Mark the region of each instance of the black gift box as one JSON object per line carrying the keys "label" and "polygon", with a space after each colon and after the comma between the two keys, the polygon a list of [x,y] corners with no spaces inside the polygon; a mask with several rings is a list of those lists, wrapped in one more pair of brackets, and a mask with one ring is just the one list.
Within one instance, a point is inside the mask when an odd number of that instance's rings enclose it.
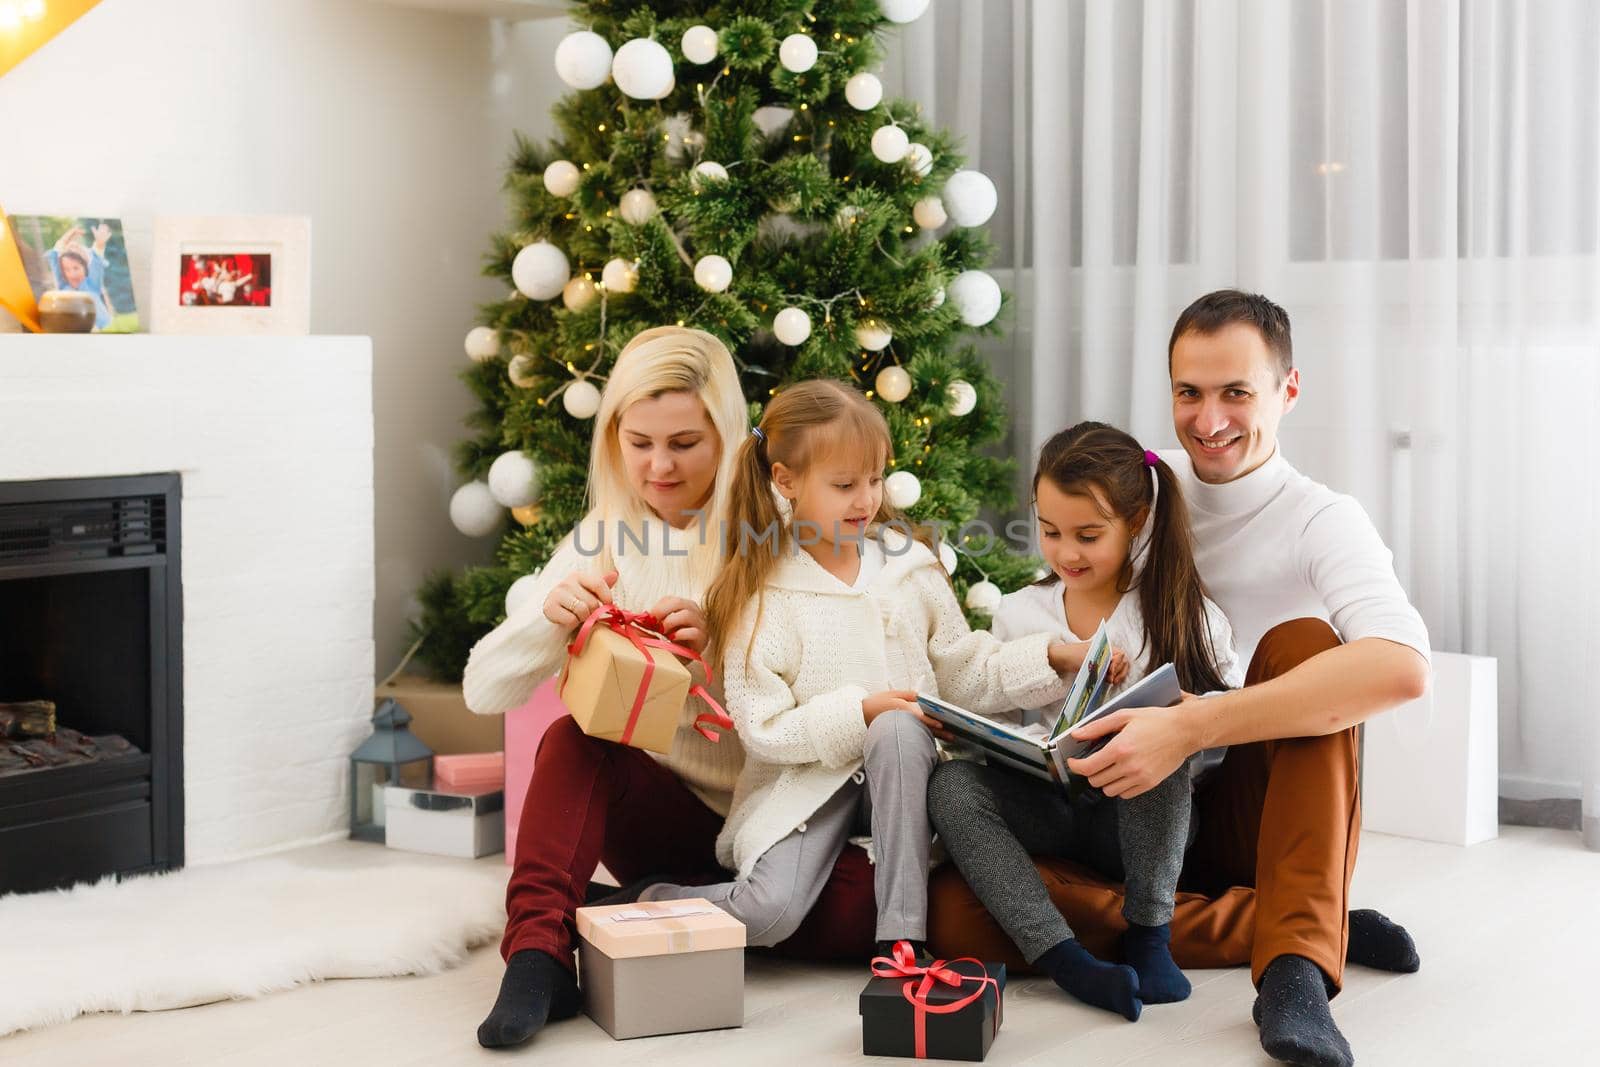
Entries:
{"label": "black gift box", "polygon": [[958,1011],[947,1013],[921,1012],[926,1059],[982,1061],[986,1056],[1000,1023],[1006,971],[1004,964],[983,964],[971,959],[940,961],[936,965],[963,977],[960,986],[927,980],[921,975],[871,978],[859,998],[863,1027],[863,1051],[865,1055],[917,1057],[917,1006],[906,996],[927,987],[926,1002],[931,1008],[966,1000],[981,988],[981,994]]}

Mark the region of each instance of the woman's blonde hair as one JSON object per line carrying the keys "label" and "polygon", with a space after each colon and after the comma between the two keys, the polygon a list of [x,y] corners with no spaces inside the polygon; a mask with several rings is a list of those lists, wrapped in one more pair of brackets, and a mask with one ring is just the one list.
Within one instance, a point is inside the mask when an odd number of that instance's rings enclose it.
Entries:
{"label": "woman's blonde hair", "polygon": [[737,450],[749,434],[749,414],[732,356],[720,340],[703,330],[665,325],[645,330],[633,337],[619,353],[604,390],[594,424],[588,491],[589,514],[584,523],[599,521],[603,537],[599,560],[602,571],[613,570],[619,531],[626,529],[641,535],[655,515],[630,482],[623,461],[619,427],[622,414],[636,402],[672,392],[687,392],[699,398],[717,435],[720,454],[713,486],[701,523],[685,531],[695,590],[683,590],[681,595],[690,596],[709,587],[720,568],[723,545],[719,532],[728,509]]}

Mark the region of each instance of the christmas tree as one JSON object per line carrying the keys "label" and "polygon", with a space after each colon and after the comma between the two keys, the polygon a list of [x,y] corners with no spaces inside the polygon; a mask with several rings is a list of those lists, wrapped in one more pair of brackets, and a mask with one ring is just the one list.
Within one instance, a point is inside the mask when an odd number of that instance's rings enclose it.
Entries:
{"label": "christmas tree", "polygon": [[990,249],[981,227],[995,211],[996,188],[984,174],[964,168],[957,146],[907,102],[883,99],[881,35],[923,14],[929,0],[590,0],[573,5],[577,25],[555,53],[558,73],[574,90],[555,106],[559,139],[545,149],[519,136],[505,183],[515,211],[510,231],[496,236],[484,272],[513,286],[505,300],[485,306],[465,345],[473,363],[463,377],[481,403],[456,458],[465,482],[450,503],[453,522],[469,535],[500,535],[496,565],[432,577],[422,590],[421,657],[439,678],[459,678],[472,644],[503,617],[514,582],[536,571],[584,514],[592,419],[610,361],[635,332],[664,323],[697,327],[720,337],[734,354],[754,421],[766,399],[792,381],[824,376],[852,382],[881,404],[896,446],[886,492],[911,519],[945,530],[944,560],[975,624],[985,624],[1001,593],[1035,578],[1038,562],[973,529],[981,510],[1011,507],[1013,464],[983,453],[1006,429],[999,387],[964,334],[994,331],[1004,295],[983,267]]}

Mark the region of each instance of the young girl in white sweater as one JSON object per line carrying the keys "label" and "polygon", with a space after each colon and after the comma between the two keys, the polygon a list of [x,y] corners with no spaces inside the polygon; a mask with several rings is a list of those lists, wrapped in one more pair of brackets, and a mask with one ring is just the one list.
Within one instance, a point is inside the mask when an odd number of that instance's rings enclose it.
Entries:
{"label": "young girl in white sweater", "polygon": [[707,897],[745,923],[750,944],[773,945],[792,933],[815,902],[837,857],[852,835],[870,831],[873,840],[880,947],[905,939],[924,952],[930,831],[926,813],[926,784],[936,762],[932,722],[916,710],[915,692],[926,691],[982,713],[1060,700],[1087,647],[1043,633],[1008,642],[969,628],[939,559],[883,501],[883,470],[892,452],[887,424],[878,409],[857,391],[833,381],[808,381],[777,394],[738,456],[725,567],[708,594],[707,615],[714,653],[721,655],[726,702],[748,756],[717,849],[719,861],[737,873],[737,881],[713,886],[651,885],[642,900]]}

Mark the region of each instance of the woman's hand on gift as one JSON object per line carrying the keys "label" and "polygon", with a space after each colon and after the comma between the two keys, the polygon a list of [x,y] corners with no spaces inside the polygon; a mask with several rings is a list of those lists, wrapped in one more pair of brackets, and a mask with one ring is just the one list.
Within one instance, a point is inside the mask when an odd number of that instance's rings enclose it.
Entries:
{"label": "woman's hand on gift", "polygon": [[688,648],[697,653],[704,653],[708,635],[708,622],[700,606],[694,602],[685,598],[668,596],[662,599],[651,609],[650,614],[660,621],[662,634],[675,643]]}
{"label": "woman's hand on gift", "polygon": [[544,607],[544,616],[555,625],[564,629],[576,629],[595,609],[612,602],[611,589],[618,577],[618,572],[614,570],[602,576],[578,572],[569,575],[554,588],[547,598]]}

